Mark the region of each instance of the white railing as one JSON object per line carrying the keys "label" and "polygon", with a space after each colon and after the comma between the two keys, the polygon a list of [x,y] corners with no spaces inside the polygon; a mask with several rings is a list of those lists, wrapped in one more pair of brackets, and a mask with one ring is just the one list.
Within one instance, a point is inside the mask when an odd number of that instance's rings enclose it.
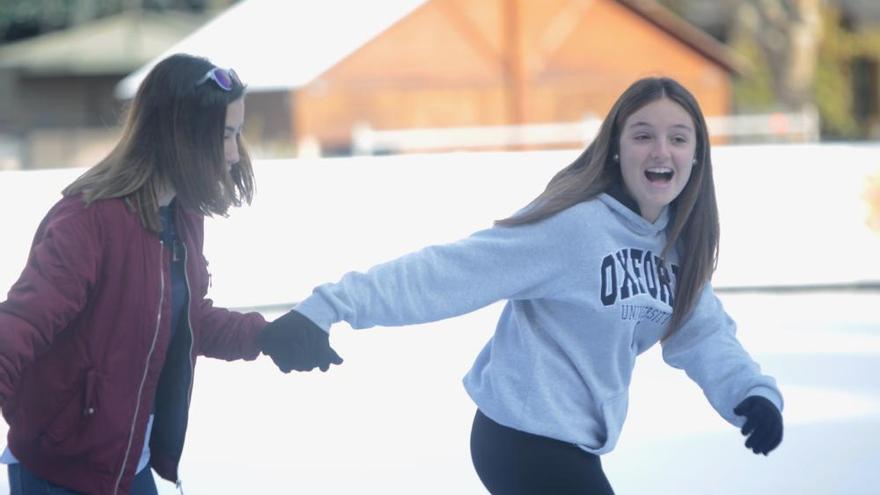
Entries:
{"label": "white railing", "polygon": [[[589,116],[580,121],[570,122],[516,125],[399,129],[373,129],[367,124],[360,124],[354,127],[352,133],[352,153],[358,155],[367,155],[386,152],[399,153],[422,151],[472,149],[495,149],[511,147],[532,147],[588,144],[598,132],[602,120],[594,116]],[[727,142],[819,142],[819,115],[813,107],[800,112],[756,114],[707,117],[706,121],[710,136],[720,138]]]}
{"label": "white railing", "polygon": [[355,127],[352,134],[353,154],[372,154],[378,151],[406,152],[421,150],[476,148],[501,148],[512,145],[527,146],[553,145],[563,143],[586,143],[597,134],[602,121],[595,117],[588,117],[581,121],[575,122],[515,125],[431,128],[384,130],[375,130],[364,124]]}
{"label": "white railing", "polygon": [[706,121],[710,136],[715,136],[727,138],[731,141],[737,141],[747,137],[750,141],[764,142],[768,141],[779,142],[818,142],[820,138],[820,122],[818,112],[815,107],[809,106],[798,112],[778,112],[762,114],[749,114],[707,117]]}

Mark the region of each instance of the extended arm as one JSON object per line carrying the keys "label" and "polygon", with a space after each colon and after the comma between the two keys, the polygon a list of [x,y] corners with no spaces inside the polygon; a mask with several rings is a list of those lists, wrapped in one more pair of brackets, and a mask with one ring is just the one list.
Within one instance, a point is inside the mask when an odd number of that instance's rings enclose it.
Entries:
{"label": "extended arm", "polygon": [[[541,297],[563,283],[572,266],[571,253],[578,251],[568,237],[572,235],[566,224],[567,215],[563,213],[544,221],[526,226],[489,228],[455,243],[432,246],[376,266],[364,273],[350,271],[338,283],[321,285],[290,313],[270,325],[267,332],[279,335],[296,332],[300,343],[315,342],[308,355],[322,357],[322,369],[339,359],[326,342],[326,335],[334,322],[345,321],[355,328],[368,328],[376,325],[395,326],[434,321],[470,312],[502,299]],[[285,353],[275,346],[263,351],[272,356],[281,369],[314,366],[313,362],[298,353],[291,345]]]}
{"label": "extended arm", "polygon": [[782,437],[782,423],[781,412],[783,400],[773,377],[762,374],[759,366],[749,355],[736,338],[736,325],[724,310],[708,283],[696,307],[677,332],[663,343],[663,358],[671,366],[682,369],[699,385],[714,408],[728,422],[742,428],[743,434],[752,436],[745,445],[758,453],[767,453],[778,445]]}
{"label": "extended arm", "polygon": [[468,313],[503,299],[541,298],[564,284],[573,262],[571,255],[576,249],[566,235],[565,212],[538,223],[514,227],[497,227],[483,230],[455,243],[431,246],[376,266],[365,272],[349,272],[337,283],[321,285],[295,309],[325,330],[338,321],[345,321],[358,330],[375,326],[399,326],[435,321]]}

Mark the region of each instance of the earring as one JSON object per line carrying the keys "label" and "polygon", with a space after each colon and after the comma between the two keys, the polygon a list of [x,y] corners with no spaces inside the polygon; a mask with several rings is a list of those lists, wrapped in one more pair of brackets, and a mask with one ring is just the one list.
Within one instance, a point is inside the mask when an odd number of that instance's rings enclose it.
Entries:
{"label": "earring", "polygon": [[697,160],[695,157],[692,161],[692,165],[696,166],[697,164]]}
{"label": "earring", "polygon": [[614,162],[618,162],[619,160],[619,156],[616,152],[613,156],[613,160]]}

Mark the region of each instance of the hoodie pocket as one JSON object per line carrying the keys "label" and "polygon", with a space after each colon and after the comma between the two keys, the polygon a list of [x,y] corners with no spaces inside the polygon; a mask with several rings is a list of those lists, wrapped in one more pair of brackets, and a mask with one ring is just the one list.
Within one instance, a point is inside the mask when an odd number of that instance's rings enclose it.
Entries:
{"label": "hoodie pocket", "polygon": [[90,419],[94,417],[98,411],[98,389],[100,384],[99,374],[94,370],[87,370],[79,387],[75,388],[68,400],[62,406],[59,411],[47,426],[41,436],[47,441],[56,445],[62,443],[72,435],[87,427]]}

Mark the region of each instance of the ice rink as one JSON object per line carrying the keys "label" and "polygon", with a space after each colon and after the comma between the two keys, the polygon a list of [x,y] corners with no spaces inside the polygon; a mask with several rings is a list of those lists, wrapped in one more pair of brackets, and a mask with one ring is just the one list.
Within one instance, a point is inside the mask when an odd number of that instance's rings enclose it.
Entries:
{"label": "ice rink", "polygon": [[[739,338],[767,373],[775,376],[786,399],[784,442],[766,458],[745,450],[740,432],[722,420],[684,373],[664,365],[657,346],[640,357],[634,373],[628,419],[616,450],[602,459],[617,494],[876,494],[880,481],[880,234],[867,228],[868,206],[864,197],[868,178],[880,175],[880,146],[837,145],[715,147],[714,158],[722,228],[721,257],[714,282],[729,313],[739,324]],[[460,382],[493,329],[502,304],[498,303],[468,315],[424,325],[354,331],[342,324],[334,328],[331,341],[346,363],[326,373],[281,375],[267,357],[248,363],[199,360],[181,476],[186,494],[293,493],[360,494],[485,494],[471,466],[468,444],[474,409]],[[206,248],[213,279],[211,294],[218,305],[257,309],[272,319],[316,285],[433,243],[452,242],[513,212],[541,191],[551,175],[576,156],[576,150],[533,153],[457,154],[260,162],[256,167],[258,189],[255,204],[208,222]],[[63,187],[79,170],[0,173],[0,195],[7,238],[0,246],[0,287],[5,292],[20,272],[34,228]],[[176,493],[174,485],[160,481],[160,494]],[[5,476],[0,478],[0,492],[7,490]]]}

